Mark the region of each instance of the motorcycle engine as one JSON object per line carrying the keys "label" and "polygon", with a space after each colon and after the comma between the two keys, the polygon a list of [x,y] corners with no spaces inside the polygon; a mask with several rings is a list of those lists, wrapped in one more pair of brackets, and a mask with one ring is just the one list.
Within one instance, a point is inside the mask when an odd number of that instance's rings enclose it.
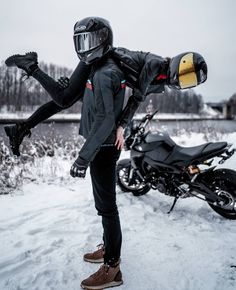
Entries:
{"label": "motorcycle engine", "polygon": [[166,179],[163,177],[159,177],[155,178],[153,177],[151,184],[151,185],[153,189],[157,189],[160,192],[165,194],[169,194],[167,187]]}
{"label": "motorcycle engine", "polygon": [[171,179],[170,176],[165,177],[161,176],[156,177],[155,174],[154,176],[153,174],[151,183],[152,189],[156,189],[160,192],[170,196],[176,196],[180,194],[179,190],[175,185],[168,181]]}
{"label": "motorcycle engine", "polygon": [[168,174],[163,175],[163,173],[160,177],[160,172],[158,172],[149,165],[147,165],[146,170],[146,174],[149,176],[152,189],[156,190],[156,189],[160,192],[170,196],[175,196],[179,194],[179,189],[174,186],[170,180],[172,180],[172,176],[171,176]]}
{"label": "motorcycle engine", "polygon": [[163,177],[159,177],[156,181],[155,188],[156,186],[156,189],[162,193],[166,193],[166,183],[164,178]]}

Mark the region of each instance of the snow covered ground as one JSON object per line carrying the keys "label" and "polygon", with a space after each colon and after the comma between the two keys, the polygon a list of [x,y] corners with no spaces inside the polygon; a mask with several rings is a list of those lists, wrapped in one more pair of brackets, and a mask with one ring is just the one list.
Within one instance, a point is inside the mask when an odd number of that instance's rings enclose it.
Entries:
{"label": "snow covered ground", "polygon": [[[85,180],[73,179],[69,177],[70,162],[66,160],[57,160],[53,157],[45,157],[32,168],[32,173],[36,180],[32,182],[25,181],[22,188],[9,195],[0,195],[0,290],[71,290],[80,289],[80,281],[97,270],[99,266],[83,262],[82,258],[84,253],[94,249],[101,241],[101,218],[96,215],[92,195],[89,172]],[[141,290],[236,290],[236,221],[229,221],[216,214],[203,202],[194,198],[179,201],[171,215],[166,214],[172,203],[172,198],[160,194],[156,191],[150,191],[147,195],[137,198],[128,193],[122,193],[117,187],[117,197],[123,233],[123,240],[121,269],[123,273],[124,284],[117,289]],[[182,135],[174,138],[177,143],[186,146],[198,145],[205,142],[203,134],[196,134]],[[236,132],[222,137],[236,146]],[[236,169],[236,155],[222,166]],[[128,152],[123,152],[121,158],[125,156]],[[219,141],[223,135],[218,135]]]}

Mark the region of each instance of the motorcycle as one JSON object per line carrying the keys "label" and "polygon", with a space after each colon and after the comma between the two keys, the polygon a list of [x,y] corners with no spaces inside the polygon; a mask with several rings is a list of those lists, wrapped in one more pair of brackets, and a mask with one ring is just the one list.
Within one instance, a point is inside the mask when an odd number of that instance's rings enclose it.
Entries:
{"label": "motorcycle", "polygon": [[192,147],[183,147],[176,144],[166,132],[145,132],[145,128],[157,112],[156,110],[153,114],[148,114],[140,121],[139,125],[131,127],[130,133],[125,139],[125,149],[130,151],[130,158],[121,160],[118,162],[116,170],[117,178],[117,184],[123,192],[132,192],[134,196],[138,196],[146,194],[151,188],[174,198],[173,203],[168,213],[172,211],[176,203],[179,198],[196,197],[208,203],[211,208],[217,213],[227,219],[236,219],[236,171],[229,169],[216,169],[217,166],[212,166],[214,158],[221,158],[217,163],[222,164],[233,155],[236,149],[230,147],[233,145],[226,142],[211,142]]}

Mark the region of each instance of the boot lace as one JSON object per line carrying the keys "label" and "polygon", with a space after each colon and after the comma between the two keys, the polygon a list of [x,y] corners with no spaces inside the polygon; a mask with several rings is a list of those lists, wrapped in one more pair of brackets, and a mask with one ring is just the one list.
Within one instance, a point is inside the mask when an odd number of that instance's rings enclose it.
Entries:
{"label": "boot lace", "polygon": [[99,269],[98,271],[91,275],[91,277],[95,279],[101,276],[104,276],[108,274],[109,268],[110,266],[107,264],[103,264]]}
{"label": "boot lace", "polygon": [[21,81],[23,82],[30,78],[30,75],[29,74],[25,72],[21,72],[20,82]]}
{"label": "boot lace", "polygon": [[104,248],[104,244],[102,243],[101,243],[96,246],[98,249],[99,250]]}

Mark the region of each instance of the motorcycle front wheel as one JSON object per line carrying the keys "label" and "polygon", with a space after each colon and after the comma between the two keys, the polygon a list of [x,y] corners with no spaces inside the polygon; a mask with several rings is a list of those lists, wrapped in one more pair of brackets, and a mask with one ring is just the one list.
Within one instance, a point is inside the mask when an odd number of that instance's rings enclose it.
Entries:
{"label": "motorcycle front wheel", "polygon": [[220,215],[228,219],[235,220],[236,218],[236,173],[234,170],[226,169],[218,169],[207,174],[206,176],[205,183],[207,180],[207,184],[208,182],[210,188],[220,197],[221,197],[221,201],[214,203],[216,204],[208,203],[211,208]]}
{"label": "motorcycle front wheel", "polygon": [[135,196],[140,196],[145,194],[150,190],[151,186],[148,184],[142,181],[138,175],[134,171],[132,178],[132,180],[129,179],[131,167],[131,163],[130,160],[127,162],[122,162],[118,163],[116,171],[117,177],[117,183],[120,188],[123,192],[131,192]]}

